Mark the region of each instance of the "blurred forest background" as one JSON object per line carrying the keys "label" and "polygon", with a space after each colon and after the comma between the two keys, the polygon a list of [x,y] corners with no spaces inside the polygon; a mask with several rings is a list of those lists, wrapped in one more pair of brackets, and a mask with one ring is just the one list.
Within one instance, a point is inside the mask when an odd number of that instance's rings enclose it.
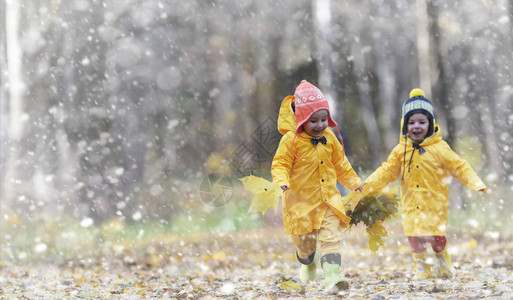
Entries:
{"label": "blurred forest background", "polygon": [[[236,179],[251,174],[269,178],[271,159],[280,139],[276,126],[279,104],[304,78],[318,86],[330,100],[335,119],[340,125],[348,157],[362,180],[382,163],[399,140],[400,108],[412,88],[421,87],[435,106],[435,118],[442,126],[445,140],[464,158],[468,160],[492,191],[486,196],[475,195],[456,182],[451,188],[452,219],[461,221],[462,226],[500,228],[511,223],[513,104],[513,0],[416,0],[373,0],[351,1],[310,0],[190,0],[186,1],[164,0],[67,0],[9,0],[0,2],[0,127],[0,192],[3,253],[14,258],[24,258],[12,249],[18,233],[31,236],[27,243],[36,245],[31,251],[43,253],[54,244],[73,244],[85,239],[85,233],[54,234],[57,230],[85,230],[101,241],[107,233],[127,232],[128,224],[154,224],[135,228],[134,238],[155,230],[202,230],[202,224],[211,224],[211,228],[239,228],[244,222],[261,224],[263,218],[246,214],[250,197]],[[103,226],[101,238],[94,230]]]}

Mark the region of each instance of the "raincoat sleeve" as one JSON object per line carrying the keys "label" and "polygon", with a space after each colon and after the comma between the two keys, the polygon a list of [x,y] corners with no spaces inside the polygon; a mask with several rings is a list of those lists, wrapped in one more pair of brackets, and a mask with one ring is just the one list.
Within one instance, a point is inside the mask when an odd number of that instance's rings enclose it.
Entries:
{"label": "raincoat sleeve", "polygon": [[351,190],[355,190],[361,185],[361,181],[352,167],[352,166],[346,156],[343,147],[336,139],[334,136],[335,142],[334,144],[336,145],[333,153],[333,163],[335,167],[337,178],[341,185]]}
{"label": "raincoat sleeve", "polygon": [[290,174],[294,160],[294,157],[290,149],[291,145],[291,141],[292,137],[291,134],[286,134],[281,138],[280,143],[277,150],[272,162],[271,171],[273,182],[281,186],[285,185],[290,187]]}
{"label": "raincoat sleeve", "polygon": [[389,156],[386,162],[383,162],[381,166],[372,173],[365,181],[364,188],[369,191],[378,190],[382,188],[388,184],[394,181],[400,176],[401,168],[401,162],[399,150],[399,146],[396,146]]}
{"label": "raincoat sleeve", "polygon": [[487,187],[472,168],[469,163],[465,160],[459,157],[450,147],[444,140],[441,144],[441,151],[438,152],[440,156],[443,163],[444,168],[448,170],[454,178],[458,178],[461,183],[471,190],[477,191],[482,190],[487,191]]}

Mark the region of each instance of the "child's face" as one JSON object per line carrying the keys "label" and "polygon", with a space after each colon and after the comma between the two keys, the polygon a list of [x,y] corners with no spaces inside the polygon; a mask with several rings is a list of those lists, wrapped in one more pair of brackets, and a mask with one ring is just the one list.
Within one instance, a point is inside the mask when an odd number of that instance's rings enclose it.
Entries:
{"label": "child's face", "polygon": [[407,125],[408,133],[409,137],[413,140],[418,143],[422,141],[425,137],[428,131],[429,124],[429,120],[427,116],[421,113],[415,113],[409,117]]}
{"label": "child's face", "polygon": [[328,126],[328,111],[323,109],[316,112],[303,124],[303,127],[306,133],[313,137],[320,137]]}

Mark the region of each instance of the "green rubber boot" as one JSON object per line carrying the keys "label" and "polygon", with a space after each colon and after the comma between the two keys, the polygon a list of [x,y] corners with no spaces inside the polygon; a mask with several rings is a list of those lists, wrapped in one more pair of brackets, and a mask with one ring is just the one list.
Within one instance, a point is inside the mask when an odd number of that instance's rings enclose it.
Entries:
{"label": "green rubber boot", "polygon": [[326,254],[321,258],[322,266],[324,273],[324,282],[323,282],[325,289],[324,291],[329,295],[336,295],[341,291],[349,289],[349,284],[346,278],[340,274],[340,267],[341,263],[340,254]]}
{"label": "green rubber boot", "polygon": [[304,259],[300,258],[297,254],[297,258],[301,265],[299,276],[301,283],[306,284],[307,284],[315,280],[316,276],[316,273],[318,256],[317,252],[312,253],[308,258]]}

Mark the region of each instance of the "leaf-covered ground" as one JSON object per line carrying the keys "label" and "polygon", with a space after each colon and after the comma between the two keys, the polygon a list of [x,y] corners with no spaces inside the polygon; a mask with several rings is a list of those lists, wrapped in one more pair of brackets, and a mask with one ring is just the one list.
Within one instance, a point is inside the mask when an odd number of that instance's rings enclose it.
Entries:
{"label": "leaf-covered ground", "polygon": [[[295,258],[292,243],[281,227],[226,233],[213,233],[178,235],[167,235],[157,239],[135,242],[122,245],[110,244],[102,246],[97,256],[63,260],[52,259],[24,264],[3,261],[0,271],[0,299],[169,299],[224,298],[239,299],[326,298],[321,287],[322,270],[318,267],[318,277],[315,283],[305,286],[298,285],[298,264]],[[350,281],[350,290],[340,292],[339,297],[355,299],[376,299],[447,298],[451,299],[472,298],[513,298],[513,243],[510,237],[506,238],[494,232],[474,233],[450,233],[448,237],[450,250],[453,254],[455,276],[451,280],[434,279],[421,282],[412,281],[412,263],[408,246],[397,225],[387,226],[389,237],[384,240],[385,244],[376,254],[368,250],[365,232],[358,227],[347,233],[342,245],[343,251],[343,273]]]}

